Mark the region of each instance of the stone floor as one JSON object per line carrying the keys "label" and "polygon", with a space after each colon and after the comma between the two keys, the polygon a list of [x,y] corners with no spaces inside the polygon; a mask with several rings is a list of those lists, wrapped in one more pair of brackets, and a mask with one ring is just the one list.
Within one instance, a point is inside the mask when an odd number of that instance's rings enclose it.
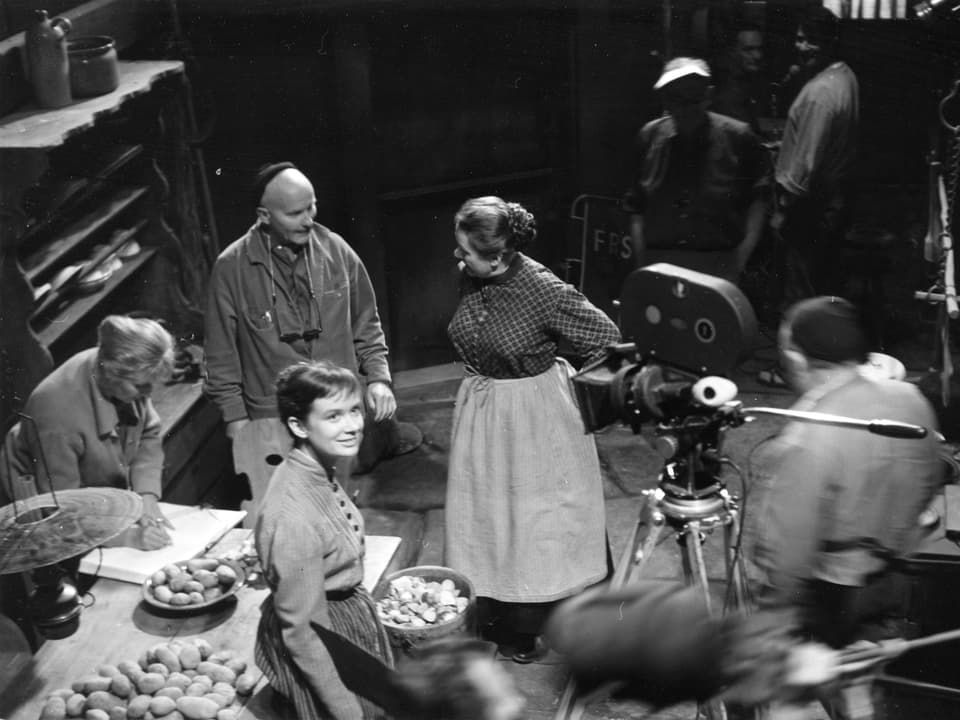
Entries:
{"label": "stone floor", "polygon": [[[401,418],[416,423],[423,429],[426,443],[412,454],[386,461],[369,474],[353,478],[369,534],[400,535],[402,543],[388,570],[443,562],[445,476],[453,405],[461,369],[456,364],[398,374],[397,387]],[[603,470],[608,529],[615,560],[619,557],[636,523],[643,491],[656,486],[662,462],[650,443],[650,427],[637,436],[624,427],[612,427],[596,436]],[[498,656],[528,700],[526,717],[532,720],[553,718],[568,675],[553,653],[539,664],[519,665]],[[757,448],[784,424],[781,418],[757,415],[753,421],[728,431],[723,449],[750,484],[763,474],[757,470]],[[739,388],[739,399],[745,407],[787,407],[793,401],[790,392],[757,384],[756,372],[770,365],[776,355],[770,337],[738,369],[733,377]],[[589,705],[584,716],[588,720],[642,718],[653,720],[694,720],[698,709],[692,704],[656,709],[634,702],[601,698]],[[665,537],[644,572],[645,577],[680,579],[682,575],[678,545]],[[704,546],[712,593],[722,593],[724,572],[721,537],[708,537]],[[928,349],[913,341],[893,350],[903,359],[912,378],[922,382],[927,375]],[[891,704],[890,718],[918,717],[922,702],[908,698]],[[725,477],[732,492],[743,495],[743,479],[731,470]],[[952,717],[954,712],[935,705],[922,711],[929,719]],[[749,535],[757,500],[749,494],[750,504],[745,507],[745,535]]]}

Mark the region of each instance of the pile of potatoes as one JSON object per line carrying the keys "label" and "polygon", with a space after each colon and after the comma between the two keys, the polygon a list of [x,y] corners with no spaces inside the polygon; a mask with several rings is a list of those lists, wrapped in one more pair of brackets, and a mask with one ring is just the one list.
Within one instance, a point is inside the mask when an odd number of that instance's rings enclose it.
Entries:
{"label": "pile of potatoes", "polygon": [[40,720],[64,720],[69,717],[91,720],[237,720],[243,699],[252,692],[256,684],[256,676],[247,670],[247,663],[234,657],[230,651],[214,652],[210,644],[201,638],[157,644],[143,653],[137,662],[123,661],[116,665],[105,664],[97,667],[97,674],[80,678],[68,689],[56,690],[49,696],[41,712]]}
{"label": "pile of potatoes", "polygon": [[182,565],[170,564],[153,573],[150,579],[149,591],[154,599],[163,604],[178,607],[209,603],[221,597],[237,583],[238,577],[236,570],[229,564],[215,558],[193,558]]}
{"label": "pile of potatoes", "polygon": [[378,614],[382,622],[399,627],[421,627],[449,622],[465,611],[469,603],[469,598],[460,596],[460,592],[452,580],[429,581],[422,577],[405,575],[391,581],[389,590],[385,597],[377,601]]}

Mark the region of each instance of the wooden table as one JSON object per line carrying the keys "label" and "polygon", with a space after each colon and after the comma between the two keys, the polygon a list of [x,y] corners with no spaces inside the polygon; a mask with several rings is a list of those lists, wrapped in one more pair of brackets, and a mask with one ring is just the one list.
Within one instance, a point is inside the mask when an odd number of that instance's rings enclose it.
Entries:
{"label": "wooden table", "polygon": [[[165,619],[149,613],[141,601],[141,586],[100,577],[90,590],[95,602],[83,610],[78,630],[69,638],[46,641],[10,687],[0,689],[0,717],[9,720],[37,720],[46,698],[52,691],[69,686],[76,679],[96,672],[97,666],[104,663],[116,664],[124,660],[136,661],[141,652],[158,643],[178,637],[205,637],[216,650],[229,650],[252,666],[260,677],[257,688],[241,715],[242,720],[265,720],[271,717],[269,699],[263,696],[266,682],[254,664],[254,648],[261,603],[269,591],[248,585],[237,592],[235,601],[224,602],[224,609],[207,615],[188,618]],[[216,555],[237,546],[248,536],[250,530],[232,530],[210,553]],[[208,629],[202,627],[215,622],[220,623]]]}

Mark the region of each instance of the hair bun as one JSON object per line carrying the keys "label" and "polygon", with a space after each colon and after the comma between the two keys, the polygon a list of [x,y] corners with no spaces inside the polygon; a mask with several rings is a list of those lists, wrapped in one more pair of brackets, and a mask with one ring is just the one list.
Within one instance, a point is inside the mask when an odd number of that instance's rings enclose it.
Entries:
{"label": "hair bun", "polygon": [[509,202],[507,205],[507,219],[515,250],[520,250],[526,245],[534,240],[536,236],[536,223],[534,215],[517,203]]}

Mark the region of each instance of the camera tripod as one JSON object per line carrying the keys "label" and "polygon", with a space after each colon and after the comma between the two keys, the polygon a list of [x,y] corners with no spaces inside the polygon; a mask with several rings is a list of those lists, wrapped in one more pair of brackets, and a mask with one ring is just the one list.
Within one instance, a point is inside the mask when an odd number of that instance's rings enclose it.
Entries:
{"label": "camera tripod", "polygon": [[[637,520],[611,579],[611,588],[623,587],[642,575],[665,531],[673,531],[681,548],[681,563],[685,583],[699,587],[709,614],[717,614],[711,591],[704,550],[705,541],[716,529],[722,529],[724,561],[727,583],[722,611],[746,609],[748,592],[743,559],[739,551],[741,522],[738,499],[730,493],[721,478],[722,456],[718,449],[719,422],[707,420],[706,433],[703,418],[686,418],[678,424],[660,424],[655,446],[668,460],[660,473],[657,487],[644,492]],[[555,716],[555,720],[579,720],[589,704],[599,693],[581,698],[575,680],[571,679],[567,684]],[[713,700],[700,704],[697,714],[711,720],[726,720],[726,709],[720,700]],[[607,693],[613,688],[606,686],[600,692]]]}

